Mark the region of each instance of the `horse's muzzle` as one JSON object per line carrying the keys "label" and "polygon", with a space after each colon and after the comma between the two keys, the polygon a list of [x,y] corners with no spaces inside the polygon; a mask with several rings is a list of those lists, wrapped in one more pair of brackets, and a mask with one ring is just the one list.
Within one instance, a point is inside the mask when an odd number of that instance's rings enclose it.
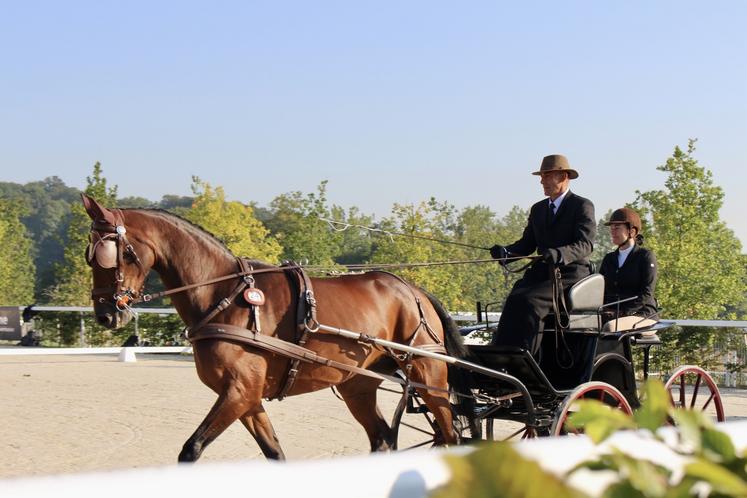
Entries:
{"label": "horse's muzzle", "polygon": [[115,306],[110,303],[98,303],[94,308],[96,320],[97,320],[98,324],[109,329],[119,329],[128,324],[132,316],[128,311],[118,311]]}

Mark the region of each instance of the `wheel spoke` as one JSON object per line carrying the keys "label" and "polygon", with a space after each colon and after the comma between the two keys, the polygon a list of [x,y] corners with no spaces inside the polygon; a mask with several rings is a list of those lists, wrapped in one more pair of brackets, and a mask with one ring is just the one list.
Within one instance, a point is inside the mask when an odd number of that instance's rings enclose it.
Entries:
{"label": "wheel spoke", "polygon": [[685,381],[685,377],[684,373],[680,377],[680,396],[679,394],[680,402],[680,406],[684,407],[686,404],[685,388],[686,386]]}
{"label": "wheel spoke", "polygon": [[696,400],[698,393],[699,387],[702,379],[702,375],[698,374],[694,387],[691,401],[690,406],[691,409],[695,406]]}
{"label": "wheel spoke", "polygon": [[409,428],[427,435],[433,436],[434,434],[423,429],[405,422],[400,422],[400,425],[404,426]]}
{"label": "wheel spoke", "polygon": [[[503,439],[505,441],[507,441],[513,438],[519,434],[523,431],[526,431],[526,427],[522,427]],[[524,439],[523,436],[522,439]]]}
{"label": "wheel spoke", "polygon": [[[676,409],[691,409],[703,411],[707,417],[712,418],[716,421],[721,421],[725,419],[721,397],[717,385],[708,373],[700,367],[691,365],[685,365],[676,370],[666,385],[672,406]],[[679,389],[679,393],[675,394],[674,389]]]}
{"label": "wheel spoke", "polygon": [[711,395],[703,406],[701,410],[701,411],[705,411],[708,406],[715,396],[715,393],[712,393]]}
{"label": "wheel spoke", "polygon": [[435,443],[435,439],[431,439],[426,441],[425,441],[409,447],[404,450],[407,450],[414,449],[433,443]]}

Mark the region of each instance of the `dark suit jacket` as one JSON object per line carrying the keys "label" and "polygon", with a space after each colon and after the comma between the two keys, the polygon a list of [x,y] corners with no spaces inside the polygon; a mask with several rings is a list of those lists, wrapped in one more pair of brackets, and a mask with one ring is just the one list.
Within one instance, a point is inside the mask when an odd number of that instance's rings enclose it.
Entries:
{"label": "dark suit jacket", "polygon": [[623,263],[622,267],[618,267],[618,258],[619,250],[606,254],[602,262],[600,272],[605,278],[605,303],[612,302],[631,297],[638,296],[636,300],[620,304],[621,315],[635,315],[656,317],[657,308],[654,293],[657,278],[656,259],[652,251],[636,245]]}
{"label": "dark suit jacket", "polygon": [[[521,239],[505,247],[511,254],[528,255],[546,248],[557,248],[562,256],[561,272],[564,278],[581,278],[589,273],[589,257],[593,249],[593,242],[596,232],[596,220],[592,201],[568,191],[556,214],[552,216],[547,197],[531,206],[528,222]],[[548,278],[547,264],[537,263],[524,276],[533,280],[544,280]]]}

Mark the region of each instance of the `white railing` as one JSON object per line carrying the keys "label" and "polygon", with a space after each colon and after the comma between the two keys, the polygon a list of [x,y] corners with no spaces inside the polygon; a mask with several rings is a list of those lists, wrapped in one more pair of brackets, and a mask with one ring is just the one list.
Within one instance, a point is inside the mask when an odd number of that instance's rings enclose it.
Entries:
{"label": "white railing", "polygon": [[[38,498],[62,494],[79,498],[130,498],[135,494],[142,493],[145,485],[149,496],[171,495],[183,498],[202,498],[232,491],[259,496],[302,496],[306,498],[387,498],[394,497],[423,498],[450,479],[451,473],[443,458],[446,454],[457,455],[472,451],[468,446],[445,450],[428,450],[300,462],[272,463],[257,460],[231,463],[184,465],[97,473],[0,480],[0,488],[3,498]],[[668,446],[653,439],[648,433],[623,431],[615,434],[602,445],[594,446],[586,436],[547,438],[517,442],[513,445],[524,457],[537,461],[545,470],[556,475],[572,486],[592,496],[598,496],[616,477],[610,472],[594,473],[584,470],[567,477],[566,473],[582,461],[593,458],[601,452],[613,448],[638,459],[652,461],[671,470],[676,476],[689,460],[675,452]],[[719,429],[729,435],[740,453],[747,447],[747,421],[719,423]],[[676,428],[664,428],[659,433],[671,442],[676,438]],[[496,465],[516,465],[516,462],[496,462]]]}
{"label": "white railing", "polygon": [[[36,348],[32,347],[12,348],[0,348],[0,356],[7,355],[17,355],[114,354],[118,355],[120,361],[136,361],[135,353],[158,353],[191,354],[192,350],[190,346],[175,346],[173,347],[93,347],[69,348]],[[684,327],[741,328],[747,335],[747,320],[705,320],[671,319],[661,321],[662,323]],[[33,306],[33,312],[74,312],[84,314],[93,313],[93,307],[43,306]],[[724,379],[720,383],[729,387],[741,385],[747,374],[717,371],[711,373],[720,380]],[[139,334],[137,314],[156,314],[163,315],[176,313],[175,308],[136,308],[135,323],[135,335]],[[470,312],[459,311],[450,313],[453,319],[459,323],[473,323],[477,321],[477,314]],[[501,316],[500,312],[483,313],[483,319],[487,319],[492,324],[497,324]],[[737,353],[742,357],[747,356],[747,345]],[[85,333],[83,320],[81,317],[81,338]],[[21,311],[27,308],[20,306]]]}

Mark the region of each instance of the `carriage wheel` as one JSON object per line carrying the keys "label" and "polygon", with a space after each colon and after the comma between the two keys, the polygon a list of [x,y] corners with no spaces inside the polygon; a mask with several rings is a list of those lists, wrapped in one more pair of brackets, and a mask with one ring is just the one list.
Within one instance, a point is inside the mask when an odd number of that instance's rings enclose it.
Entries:
{"label": "carriage wheel", "polygon": [[721,396],[718,387],[710,375],[700,367],[687,365],[676,370],[666,383],[665,387],[669,394],[672,405],[677,409],[687,409],[700,410],[713,419],[720,422],[726,420]]}
{"label": "carriage wheel", "polygon": [[498,421],[492,418],[487,418],[485,421],[485,426],[484,439],[491,441],[512,441],[537,438],[546,435],[546,428],[544,428],[545,433],[543,434],[536,428],[530,428],[526,423],[511,421]]}
{"label": "carriage wheel", "polygon": [[[428,409],[418,395],[411,392],[406,395],[402,395],[392,417],[391,427],[393,431],[397,450],[405,450],[423,447],[431,447],[443,445],[443,437],[434,416]],[[453,425],[460,442],[464,439],[480,436],[471,434],[467,417],[453,413]],[[411,406],[408,411],[408,402]],[[456,399],[451,399],[453,404]],[[413,414],[411,410],[417,411]]]}
{"label": "carriage wheel", "polygon": [[[411,393],[402,395],[392,417],[391,427],[393,431],[397,450],[405,450],[423,447],[437,446],[440,436],[440,431],[434,417],[427,409],[418,396]],[[408,402],[417,409],[423,411],[418,413],[408,413],[407,408]]]}
{"label": "carriage wheel", "polygon": [[603,382],[595,381],[582,384],[572,391],[564,400],[560,406],[551,428],[550,434],[554,436],[573,434],[582,434],[584,429],[573,429],[566,427],[566,423],[570,415],[576,411],[575,402],[582,399],[595,399],[601,401],[615,409],[618,409],[629,415],[632,414],[632,409],[629,403],[625,397],[618,389],[611,385]]}

